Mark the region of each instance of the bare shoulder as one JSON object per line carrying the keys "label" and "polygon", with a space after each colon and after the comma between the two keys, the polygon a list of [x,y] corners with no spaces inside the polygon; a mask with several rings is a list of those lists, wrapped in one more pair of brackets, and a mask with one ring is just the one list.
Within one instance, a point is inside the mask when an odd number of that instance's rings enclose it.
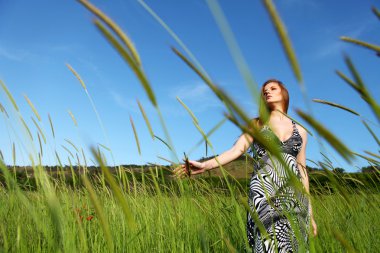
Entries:
{"label": "bare shoulder", "polygon": [[298,128],[299,133],[303,139],[307,138],[307,133],[306,129],[302,126],[298,124],[296,124],[297,130]]}
{"label": "bare shoulder", "polygon": [[261,127],[260,126],[259,122],[259,118],[257,117],[258,118],[254,118],[250,120],[251,128],[253,126],[257,128]]}

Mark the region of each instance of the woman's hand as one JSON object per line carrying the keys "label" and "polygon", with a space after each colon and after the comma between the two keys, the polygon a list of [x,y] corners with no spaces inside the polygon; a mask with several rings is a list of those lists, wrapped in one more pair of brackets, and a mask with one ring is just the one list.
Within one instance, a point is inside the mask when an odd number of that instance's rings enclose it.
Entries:
{"label": "woman's hand", "polygon": [[[193,175],[200,174],[206,171],[205,164],[205,163],[194,161],[192,160],[188,160],[188,164],[189,168],[186,168],[186,163],[181,165],[174,169],[173,173],[174,173],[176,177],[181,178],[187,175]],[[187,169],[189,170],[191,171],[187,171]]]}
{"label": "woman's hand", "polygon": [[311,219],[312,231],[314,236],[317,236],[317,225],[313,217]]}

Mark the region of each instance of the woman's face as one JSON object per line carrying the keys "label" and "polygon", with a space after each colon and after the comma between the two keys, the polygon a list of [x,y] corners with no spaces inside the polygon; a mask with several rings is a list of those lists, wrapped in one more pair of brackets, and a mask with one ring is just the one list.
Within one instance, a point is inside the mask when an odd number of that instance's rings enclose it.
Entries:
{"label": "woman's face", "polygon": [[264,99],[268,105],[270,103],[281,102],[283,99],[282,93],[281,91],[281,87],[275,82],[271,82],[265,85],[263,91]]}

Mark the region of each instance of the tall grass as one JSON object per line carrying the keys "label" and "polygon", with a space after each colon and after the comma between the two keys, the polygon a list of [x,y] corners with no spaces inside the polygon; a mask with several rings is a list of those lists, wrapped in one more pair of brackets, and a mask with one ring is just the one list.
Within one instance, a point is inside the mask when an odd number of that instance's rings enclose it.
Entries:
{"label": "tall grass", "polygon": [[[92,158],[84,156],[84,147],[78,147],[68,138],[62,146],[70,164],[70,172],[61,164],[61,157],[54,147],[53,152],[59,165],[56,170],[48,170],[42,166],[41,158],[47,145],[51,145],[51,141],[40,126],[42,119],[34,105],[25,94],[26,100],[38,121],[32,119],[38,138],[34,138],[30,127],[26,124],[10,91],[1,81],[1,86],[12,106],[7,108],[1,104],[0,108],[7,123],[10,114],[15,115],[27,134],[21,145],[28,141],[34,146],[38,139],[39,153],[32,149],[27,156],[32,165],[31,170],[16,171],[16,145],[12,142],[13,166],[12,171],[0,160],[1,177],[0,200],[0,248],[2,252],[182,252],[240,252],[249,251],[245,228],[247,210],[247,181],[237,180],[220,164],[221,177],[199,176],[178,180],[170,175],[172,169],[157,165],[150,165],[140,171],[119,166],[108,168],[102,150],[112,152],[110,148],[99,143],[91,148]],[[325,178],[318,181],[311,197],[319,233],[317,237],[310,236],[310,252],[375,252],[380,250],[379,235],[380,221],[377,217],[380,205],[379,171],[374,172],[370,178],[372,182],[345,174],[337,174],[329,158],[325,156],[325,161],[311,161],[321,169],[312,176]],[[160,140],[172,153],[172,159],[161,158],[170,162],[172,168],[178,165],[179,160],[159,108],[158,102],[143,69],[143,62],[129,37],[105,14],[88,1],[80,0],[83,5],[96,16],[95,25],[134,72],[159,116],[161,125],[165,132],[165,139],[156,136],[141,103],[137,102],[153,140]],[[183,42],[182,47],[191,59],[173,47],[174,53],[201,78],[226,106],[225,118],[209,131],[203,130],[196,116],[186,104],[178,97],[179,102],[189,114],[193,124],[203,137],[194,147],[204,144],[214,152],[209,136],[228,120],[258,140],[279,159],[283,162],[274,142],[265,142],[258,129],[252,126],[247,115],[230,96],[214,83]],[[376,169],[380,162],[377,151],[365,151],[365,155],[354,152],[311,115],[298,109],[298,114],[318,136],[326,141],[348,162],[355,156],[360,156]],[[227,21],[216,2],[208,1],[211,11],[218,22],[238,66],[253,94],[253,98],[259,104],[258,91],[252,76],[246,70],[243,58],[229,28]],[[282,22],[272,1],[263,1],[276,30],[292,69],[304,93],[301,70]],[[368,90],[348,55],[345,60],[353,79],[338,71],[338,75],[356,91],[372,110],[376,118],[380,120],[379,105]],[[357,111],[319,98],[313,101],[356,114],[377,142],[379,138]],[[153,16],[177,41],[181,41],[176,35],[146,3],[139,1]],[[105,130],[87,88],[77,72],[68,65],[85,90],[105,135]],[[378,46],[344,37],[341,39],[380,53]],[[89,170],[87,163],[88,159],[99,165],[99,170]],[[130,120],[140,154],[139,139],[132,118]],[[55,147],[55,131],[52,117],[48,116]],[[244,167],[252,167],[252,162],[247,155]],[[302,190],[300,183],[292,178],[293,186]],[[77,121],[72,112],[68,111],[73,123],[77,126]],[[375,8],[375,15],[380,16]]]}

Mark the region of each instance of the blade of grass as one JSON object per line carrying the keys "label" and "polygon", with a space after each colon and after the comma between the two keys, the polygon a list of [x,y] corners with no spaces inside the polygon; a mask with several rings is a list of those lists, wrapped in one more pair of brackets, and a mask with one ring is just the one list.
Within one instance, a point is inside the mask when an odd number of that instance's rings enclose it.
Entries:
{"label": "blade of grass", "polygon": [[353,253],[357,252],[350,244],[345,238],[343,234],[339,231],[337,229],[333,229],[332,232],[334,236],[341,244],[341,245],[345,248],[346,252]]}
{"label": "blade of grass", "polygon": [[178,97],[176,97],[177,99],[186,110],[189,114],[193,120],[193,123],[198,130],[201,134],[206,143],[206,150],[207,148],[207,144],[212,148],[213,148],[212,144],[209,141],[206,134],[204,132],[199,125],[199,121],[198,120],[188,106]]}
{"label": "blade of grass", "polygon": [[363,47],[374,51],[377,53],[380,53],[380,46],[379,46],[372,44],[359,40],[344,36],[341,36],[340,39],[346,42],[352,43]]}
{"label": "blade of grass", "polygon": [[340,77],[347,83],[356,91],[359,93],[361,93],[361,87],[359,87],[356,83],[341,72],[340,71],[336,71],[336,74]]}
{"label": "blade of grass", "polygon": [[74,145],[74,143],[67,139],[64,139],[67,143],[71,145],[76,151],[77,152],[79,153],[79,149]]}
{"label": "blade of grass", "polygon": [[360,75],[356,69],[356,68],[351,60],[348,56],[345,56],[345,61],[351,73],[354,78],[357,87],[359,87],[359,90],[357,90],[360,94],[363,99],[367,102],[379,121],[380,121],[380,105],[376,103],[376,101],[372,96],[370,92],[367,89]]}
{"label": "blade of grass", "polygon": [[74,160],[74,155],[73,154],[68,148],[63,145],[60,146],[65,149],[70,155]]}
{"label": "blade of grass", "polygon": [[85,91],[87,91],[87,88],[85,84],[79,74],[74,70],[70,64],[66,63],[66,65],[69,69],[79,81]]}
{"label": "blade of grass", "polygon": [[348,193],[346,188],[344,187],[340,181],[338,181],[338,177],[336,175],[333,171],[334,170],[329,170],[323,163],[319,162],[320,167],[324,170],[325,174],[328,178],[329,179],[329,183],[331,183],[331,186],[337,190],[337,191],[344,200],[349,204],[351,203],[352,199]]}
{"label": "blade of grass", "polygon": [[6,110],[0,102],[0,110],[5,114],[8,119],[9,117],[9,116]]}
{"label": "blade of grass", "polygon": [[44,141],[45,145],[46,143],[46,138],[42,130],[38,124],[32,116],[31,118],[34,124],[37,128],[39,133],[42,137]]}
{"label": "blade of grass", "polygon": [[296,113],[311,126],[336,150],[346,161],[350,163],[352,158],[351,152],[348,147],[344,144],[333,134],[322,125],[313,118],[304,112],[300,110],[296,110]]}
{"label": "blade of grass", "polygon": [[156,98],[152,90],[148,80],[147,78],[140,67],[140,66],[135,63],[132,58],[106,28],[97,20],[94,21],[94,22],[96,26],[104,36],[117,51],[128,64],[135,74],[137,78],[138,78],[149,98],[149,99],[155,108],[157,104]]}
{"label": "blade of grass", "polygon": [[101,169],[104,174],[106,179],[109,184],[114,195],[118,202],[121,206],[127,223],[132,231],[134,231],[137,229],[137,225],[134,219],[133,215],[124,195],[123,195],[122,191],[113,177],[109,170],[105,165],[103,161],[100,156],[99,157],[95,148],[92,148],[92,153],[93,155],[96,159]]}
{"label": "blade of grass", "polygon": [[[253,97],[255,102],[259,102],[260,93],[257,85],[251,73],[248,65],[241,51],[230,26],[220,6],[217,1],[208,0],[206,1],[220,30],[228,47],[228,48],[238,70],[245,81],[247,86],[251,93]],[[200,71],[209,79],[211,79],[207,76],[206,76],[204,71]]]}
{"label": "blade of grass", "polygon": [[362,122],[370,133],[380,147],[380,141],[378,137],[377,136],[369,126],[364,119],[363,121],[362,119]]}
{"label": "blade of grass", "polygon": [[37,134],[39,143],[41,158],[43,156],[43,152],[41,140],[40,135],[37,131]]}
{"label": "blade of grass", "polygon": [[59,156],[56,150],[55,153],[55,154],[58,161],[60,167],[62,168],[63,167]]}
{"label": "blade of grass", "polygon": [[186,110],[189,114],[193,120],[196,124],[199,124],[198,120],[193,113],[183,101],[177,96],[176,98]]}
{"label": "blade of grass", "polygon": [[[156,109],[159,116],[160,122],[163,128],[166,137],[171,146],[173,146],[170,136],[165,124],[162,114],[159,109],[156,98],[152,90],[149,82],[141,66],[140,61],[136,62],[136,60],[133,56],[133,52],[128,52],[110,32],[99,20],[94,20],[94,24],[110,43],[118,52],[127,63],[135,74],[138,79],[143,87],[153,105]],[[109,25],[112,24],[111,20],[103,15],[98,15],[103,21]],[[176,152],[172,148],[172,154],[177,161],[178,159]],[[118,29],[115,30],[115,26],[111,26],[111,31],[113,28],[116,33]],[[119,37],[128,36],[118,33]],[[81,1],[82,4],[89,3],[86,1]],[[123,31],[119,30],[121,33]]]}
{"label": "blade of grass", "polygon": [[133,131],[136,143],[138,150],[139,155],[141,155],[141,152],[140,145],[136,129],[134,125],[133,120],[130,114],[130,121]]}
{"label": "blade of grass", "polygon": [[84,168],[83,173],[86,173],[87,171],[87,160],[83,150],[83,148],[81,148],[81,151],[84,163]]}
{"label": "blade of grass", "polygon": [[[110,144],[107,132],[105,128],[102,120],[100,116],[93,100],[83,80],[77,72],[71,65],[67,64],[66,65],[69,69],[79,81],[85,92],[89,100],[97,118],[99,124],[101,128],[105,139],[108,146],[110,146]],[[110,149],[111,156],[114,163],[115,165],[115,160],[112,152]]]}
{"label": "blade of grass", "polygon": [[90,199],[93,206],[100,222],[105,238],[107,243],[108,249],[111,252],[115,251],[114,250],[114,244],[109,225],[109,223],[105,215],[105,213],[99,200],[94,189],[91,184],[86,175],[84,174],[82,177],[83,182],[89,194]]}
{"label": "blade of grass", "polygon": [[83,5],[90,11],[106,24],[120,39],[126,47],[133,60],[137,65],[141,65],[140,57],[139,56],[133,44],[133,43],[117,24],[100,10],[89,2],[90,1],[84,0],[79,0],[79,2]]}
{"label": "blade of grass", "polygon": [[140,110],[142,114],[146,124],[153,140],[154,140],[154,134],[149,120],[140,102],[139,101],[138,99],[137,101],[138,105]]}
{"label": "blade of grass", "polygon": [[153,136],[158,139],[167,146],[169,150],[173,151],[171,147],[170,147],[168,143],[167,143],[162,139],[156,135]]}
{"label": "blade of grass", "polygon": [[285,26],[280,17],[272,1],[273,0],[263,0],[264,5],[269,15],[279,38],[282,46],[286,54],[288,60],[292,68],[294,74],[297,80],[300,84],[304,81],[303,80],[300,67],[299,65],[294,51]]}
{"label": "blade of grass", "polygon": [[324,100],[318,99],[313,99],[312,101],[319,103],[325,104],[328,105],[342,109],[351,113],[355,115],[360,116],[360,114],[353,110],[345,106],[335,103]]}
{"label": "blade of grass", "polygon": [[110,152],[111,150],[111,149],[104,145],[100,143],[97,143],[98,145]]}
{"label": "blade of grass", "polygon": [[27,131],[28,135],[33,142],[33,137],[29,128],[21,115],[19,115],[20,121],[21,119],[22,124]]}
{"label": "blade of grass", "polygon": [[76,153],[77,163],[77,165],[80,172],[81,162],[80,164],[80,159],[78,153]]}
{"label": "blade of grass", "polygon": [[286,117],[293,121],[297,124],[301,126],[303,128],[312,136],[313,136],[312,132],[302,124],[298,121],[296,120],[292,117],[287,114],[286,114],[279,110],[275,110],[279,112]]}
{"label": "blade of grass", "polygon": [[11,176],[7,167],[3,162],[1,159],[0,164],[0,169],[7,183],[8,189],[12,190],[16,193],[16,197],[17,201],[23,205],[26,209],[29,216],[31,216],[31,217],[34,222],[36,230],[43,235],[43,238],[49,238],[48,235],[47,231],[45,228],[44,224],[41,223],[41,216],[38,216],[39,214],[36,210],[31,204],[30,201],[25,195],[23,191],[21,191],[19,186],[12,176]]}
{"label": "blade of grass", "polygon": [[372,10],[373,12],[380,21],[380,14],[379,10],[375,7],[373,5]]}
{"label": "blade of grass", "polygon": [[355,152],[353,152],[351,153],[366,160],[369,162],[373,163],[374,164],[380,165],[380,161],[379,160],[375,160],[370,157],[359,154]]}
{"label": "blade of grass", "polygon": [[202,70],[203,73],[207,76],[206,72],[200,63],[194,55],[185,44],[178,36],[151,8],[142,0],[138,0],[138,3],[142,5],[144,9],[148,11],[149,14],[161,25],[169,34],[178,44],[186,53],[190,58],[197,66],[198,68]]}
{"label": "blade of grass", "polygon": [[[227,118],[226,117],[222,117],[224,118],[214,126],[210,131],[206,133],[206,136],[209,137],[218,129],[226,122]],[[195,146],[190,149],[187,153],[190,154],[200,145],[204,142],[204,138],[203,138],[197,142]],[[207,142],[204,143],[207,145]],[[206,155],[207,157],[207,153],[206,151]]]}
{"label": "blade of grass", "polygon": [[77,121],[73,114],[69,109],[68,112],[75,126],[77,126]]}
{"label": "blade of grass", "polygon": [[176,164],[176,163],[170,160],[160,156],[156,156],[160,159],[166,161],[172,164]]}
{"label": "blade of grass", "polygon": [[39,122],[40,120],[41,122],[41,118],[37,110],[31,101],[27,96],[27,95],[24,94],[24,97],[31,108],[33,112],[36,116]]}
{"label": "blade of grass", "polygon": [[12,146],[12,151],[13,165],[15,168],[16,164],[16,153],[15,144],[13,141]]}
{"label": "blade of grass", "polygon": [[50,114],[48,114],[48,116],[49,120],[52,133],[53,137],[54,138],[55,138],[55,134],[52,120]]}
{"label": "blade of grass", "polygon": [[380,155],[367,151],[363,151],[366,153],[379,159],[380,159]]}
{"label": "blade of grass", "polygon": [[207,136],[204,132],[202,128],[197,124],[194,124],[203,137],[203,138],[205,141],[206,145],[206,149],[207,149],[207,145],[211,147],[213,150],[213,146],[209,140]]}
{"label": "blade of grass", "polygon": [[11,102],[13,106],[16,110],[18,113],[19,111],[19,109],[12,95],[6,86],[3,82],[4,81],[0,80],[0,84],[8,97]]}
{"label": "blade of grass", "polygon": [[333,164],[331,160],[327,155],[322,152],[319,153],[323,156],[323,157],[326,163],[327,164],[328,164],[331,169],[333,169],[333,165],[331,164]]}

